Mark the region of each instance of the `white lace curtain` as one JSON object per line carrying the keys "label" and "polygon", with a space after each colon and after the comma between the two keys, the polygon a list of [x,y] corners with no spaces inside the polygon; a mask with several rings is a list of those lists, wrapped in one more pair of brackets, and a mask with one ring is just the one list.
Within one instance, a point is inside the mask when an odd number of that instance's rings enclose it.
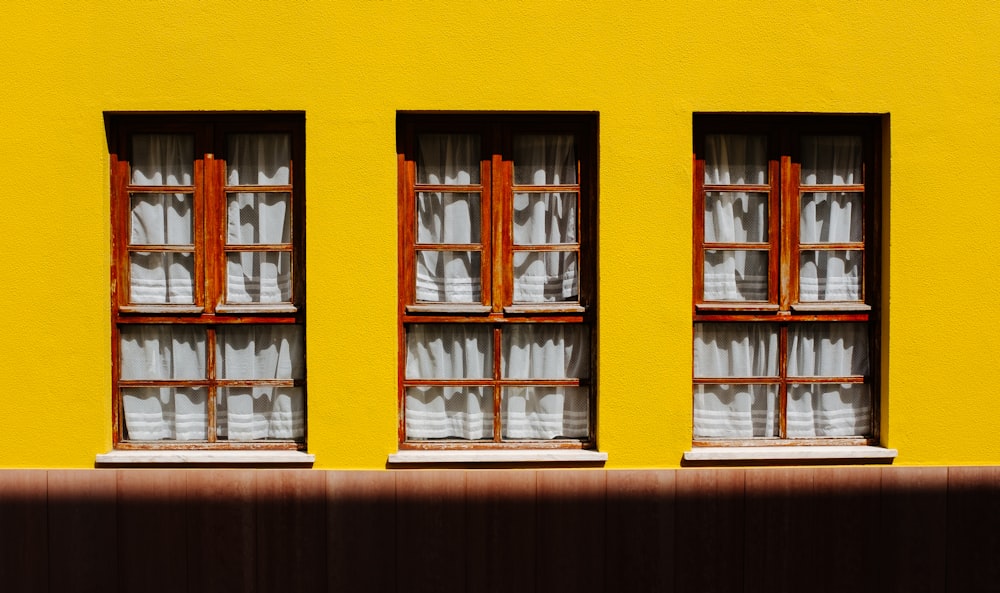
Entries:
{"label": "white lace curtain", "polygon": [[[127,381],[206,380],[207,332],[202,327],[160,325],[128,325],[121,328],[121,378]],[[304,379],[303,334],[301,326],[272,326],[221,326],[217,331],[215,357],[220,380]],[[302,437],[304,433],[304,393],[301,387],[258,386],[254,387],[220,387],[216,397],[217,438],[230,440],[289,439]],[[130,440],[206,440],[208,433],[207,387],[147,387],[125,387],[122,392],[126,431]]]}
{"label": "white lace curtain", "polygon": [[[752,323],[700,323],[695,325],[694,354],[695,378],[722,378],[761,379],[760,383],[738,384],[696,384],[694,388],[694,433],[697,438],[730,438],[777,437],[779,428],[779,406],[777,385],[763,382],[778,377],[779,334],[777,325]],[[867,385],[859,383],[793,383],[796,377],[863,377],[869,372],[867,325],[854,323],[792,324],[788,332],[788,375],[793,382],[788,386],[786,435],[790,438],[867,435],[870,430],[871,410],[870,392]]]}
{"label": "white lace curtain", "polygon": [[[415,324],[407,328],[406,379],[493,379],[493,344],[491,326],[468,324]],[[503,328],[502,377],[512,379],[546,379],[587,378],[589,374],[589,342],[584,325],[513,324]],[[465,439],[491,439],[493,434],[493,388],[486,386],[413,386],[406,390],[405,422],[407,438],[413,440],[454,438]],[[560,437],[587,437],[589,424],[589,395],[586,387],[534,386],[505,387],[501,402],[501,421],[504,439],[550,439]]]}

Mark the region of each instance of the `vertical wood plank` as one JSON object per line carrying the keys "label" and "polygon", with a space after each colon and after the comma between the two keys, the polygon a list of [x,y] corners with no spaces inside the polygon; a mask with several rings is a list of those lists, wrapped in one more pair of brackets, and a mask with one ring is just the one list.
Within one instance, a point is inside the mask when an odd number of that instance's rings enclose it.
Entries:
{"label": "vertical wood plank", "polygon": [[840,467],[815,470],[815,512],[811,518],[813,539],[810,545],[815,548],[816,559],[824,568],[822,573],[816,572],[812,580],[818,587],[814,590],[833,593],[875,589],[878,585],[881,564],[879,552],[885,544],[880,540],[881,492],[882,467]]}
{"label": "vertical wood plank", "polygon": [[436,593],[442,591],[463,591],[467,588],[466,565],[467,554],[465,504],[465,471],[401,471],[396,477],[397,493],[396,505],[397,527],[397,590],[409,593]]}
{"label": "vertical wood plank", "polygon": [[675,590],[705,593],[728,593],[742,590],[744,585],[744,469],[684,469],[676,473],[676,533],[675,537],[676,565],[680,568],[675,573]]}
{"label": "vertical wood plank", "polygon": [[255,531],[255,470],[227,469],[200,469],[186,471],[187,540],[188,589],[192,591],[227,591],[249,593],[255,591],[257,564]]}
{"label": "vertical wood plank", "polygon": [[542,470],[537,473],[538,558],[537,563],[537,591],[572,591],[576,593],[605,591],[606,472],[602,470]]}
{"label": "vertical wood plank", "polygon": [[635,470],[633,471],[607,471],[607,527],[606,550],[607,557],[606,580],[609,587],[620,591],[670,593],[674,590],[674,523],[675,471]]}
{"label": "vertical wood plank", "polygon": [[116,474],[115,470],[49,470],[48,478],[49,587],[51,591],[65,593],[80,591],[102,591],[113,590],[117,587]]}
{"label": "vertical wood plank", "polygon": [[6,590],[28,593],[43,593],[48,591],[49,559],[48,555],[47,472],[43,470],[2,470],[0,474],[0,587]]}
{"label": "vertical wood plank", "polygon": [[531,593],[535,591],[536,562],[536,472],[529,470],[469,471],[466,476],[466,490],[468,591]]}
{"label": "vertical wood plank", "polygon": [[951,592],[990,591],[1000,587],[1000,483],[1000,467],[953,467],[948,469],[948,521],[947,590]]}
{"label": "vertical wood plank", "polygon": [[948,468],[895,467],[882,469],[882,548],[885,554],[880,577],[882,591],[895,591],[911,593],[944,591],[945,584],[947,480]]}
{"label": "vertical wood plank", "polygon": [[187,585],[187,559],[185,550],[187,526],[186,503],[186,481],[183,471],[164,469],[128,469],[117,471],[118,523],[118,581],[121,591],[141,591],[149,593],[169,593],[185,590]]}
{"label": "vertical wood plank", "polygon": [[281,593],[292,591],[305,593],[325,591],[327,587],[326,558],[326,477],[319,471],[289,470],[258,470],[256,478],[257,572],[257,590],[261,593]]}
{"label": "vertical wood plank", "polygon": [[391,592],[396,590],[396,473],[380,471],[334,471],[326,473],[327,519],[327,562],[328,590],[332,592],[377,591]]}

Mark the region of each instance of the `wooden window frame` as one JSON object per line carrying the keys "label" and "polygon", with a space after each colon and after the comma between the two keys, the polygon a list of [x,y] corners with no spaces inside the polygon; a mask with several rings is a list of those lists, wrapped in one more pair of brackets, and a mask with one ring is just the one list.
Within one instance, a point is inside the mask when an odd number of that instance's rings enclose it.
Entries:
{"label": "wooden window frame", "polygon": [[[491,114],[399,112],[397,118],[399,288],[398,301],[398,445],[400,450],[482,449],[596,449],[597,193],[597,113],[513,113]],[[480,193],[482,218],[481,243],[474,245],[433,245],[436,250],[460,249],[482,252],[482,297],[479,303],[460,304],[416,302],[415,253],[429,246],[416,243],[415,194],[429,191]],[[452,439],[430,440],[407,440],[405,422],[405,388],[418,385],[472,385],[493,387],[493,441]],[[454,324],[482,324],[491,328],[493,341],[492,377],[486,379],[422,380],[406,379],[406,326],[427,323]],[[515,324],[583,324],[590,341],[590,377],[579,379],[525,379],[503,378],[501,365],[503,328]],[[589,427],[586,439],[502,440],[501,397],[503,386],[589,386]],[[576,244],[515,246],[512,234],[512,202],[514,193],[521,190],[576,192],[578,197],[578,239]],[[574,251],[578,253],[579,302],[514,303],[512,255],[518,251]],[[418,133],[475,133],[481,136],[480,184],[440,186],[417,184],[415,148]],[[577,183],[546,186],[513,184],[512,138],[519,133],[574,134],[577,165]]]}
{"label": "wooden window frame", "polygon": [[[878,445],[880,441],[880,307],[883,129],[882,114],[777,114],[699,113],[693,116],[694,144],[693,171],[693,323],[761,323],[778,327],[778,376],[745,378],[693,377],[693,384],[770,384],[778,386],[780,436],[739,439],[693,437],[694,447],[837,445]],[[871,396],[871,424],[868,436],[846,437],[786,438],[786,405],[789,384],[868,383]],[[869,352],[869,376],[817,377],[788,377],[788,329],[796,324],[825,323],[864,323],[867,328]],[[704,271],[705,251],[713,249],[745,249],[749,247],[768,249],[768,301],[713,301],[704,299]],[[759,245],[705,242],[705,193],[711,191],[746,191],[768,193],[768,241]],[[742,134],[767,136],[768,183],[759,185],[709,185],[704,182],[704,138],[710,134]],[[862,195],[864,212],[862,242],[809,244],[800,242],[799,210],[804,192],[852,192]],[[802,250],[850,250],[862,252],[861,300],[799,302],[799,258]],[[800,183],[800,137],[811,135],[849,135],[862,137],[862,183],[849,185],[806,185]]]}
{"label": "wooden window frame", "polygon": [[[305,328],[305,123],[304,112],[235,112],[158,113],[110,112],[104,115],[110,156],[112,261],[111,272],[112,343],[112,431],[115,450],[306,450],[307,429],[300,439],[233,441],[217,438],[216,393],[225,387],[302,387],[304,414],[309,418],[305,376],[301,379],[223,379],[216,376],[216,331],[220,327],[290,325]],[[125,380],[121,378],[121,329],[138,325],[166,325],[205,328],[206,377],[192,380]],[[159,440],[155,441],[128,440],[121,391],[129,387],[198,387],[206,389],[207,439],[196,441]],[[139,304],[130,302],[129,255],[132,251],[192,252],[194,259],[194,304]],[[185,193],[193,195],[193,245],[189,247],[130,245],[131,195],[135,193]],[[289,185],[227,185],[226,173],[227,135],[236,133],[286,133],[291,137]],[[227,253],[252,252],[290,252],[291,276],[291,297],[288,303],[226,303],[226,277]],[[194,137],[194,177],[190,186],[130,186],[131,137],[136,134],[186,134]],[[227,192],[289,193],[290,239],[286,244],[226,244]]]}

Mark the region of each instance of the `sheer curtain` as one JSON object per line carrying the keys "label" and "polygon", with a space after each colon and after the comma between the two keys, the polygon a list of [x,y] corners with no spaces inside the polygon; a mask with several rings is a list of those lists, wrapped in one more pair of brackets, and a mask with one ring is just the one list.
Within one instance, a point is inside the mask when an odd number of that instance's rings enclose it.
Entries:
{"label": "sheer curtain", "polygon": [[[130,252],[130,302],[144,304],[190,304],[194,302],[193,216],[193,195],[188,193],[132,193],[130,199],[131,217],[130,244],[134,246],[186,246],[192,248],[190,253],[139,252]],[[193,186],[194,138],[189,135],[162,134],[136,134],[132,138],[131,184],[147,186]]]}
{"label": "sheer curtain", "polygon": [[[733,250],[708,250],[705,254],[704,281],[704,299],[718,301],[765,301],[768,297],[768,252],[764,250],[737,249]],[[734,243],[767,242],[767,192],[717,191],[705,193],[705,241]],[[727,135],[708,135],[705,139],[705,172],[704,181],[705,185],[768,184],[766,141],[765,136]]]}
{"label": "sheer curtain", "polygon": [[[290,242],[290,194],[286,192],[234,192],[227,195],[228,222],[227,245],[286,244]],[[227,252],[227,303],[266,303],[287,302],[291,301],[291,259],[290,252]],[[277,186],[290,184],[290,136],[286,134],[232,134],[228,138],[227,185],[246,185]]]}
{"label": "sheer curtain", "polygon": [[[862,250],[802,250],[800,258],[800,301],[856,301],[861,299]],[[800,213],[800,242],[805,243],[842,243],[863,241],[863,227],[862,194],[845,192],[806,192],[802,199]],[[801,183],[805,185],[828,184],[840,185],[861,184],[862,138],[853,136],[807,136],[802,139]]]}

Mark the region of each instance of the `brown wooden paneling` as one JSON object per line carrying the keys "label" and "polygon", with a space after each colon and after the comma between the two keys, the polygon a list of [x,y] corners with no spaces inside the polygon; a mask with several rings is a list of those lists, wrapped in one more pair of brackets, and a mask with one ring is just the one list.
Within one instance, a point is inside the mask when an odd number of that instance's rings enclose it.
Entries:
{"label": "brown wooden paneling", "polygon": [[451,591],[464,591],[469,583],[465,559],[469,543],[465,541],[466,530],[465,487],[466,473],[449,471],[425,471],[399,472],[396,482],[396,560],[397,590],[412,593]]}
{"label": "brown wooden paneling", "polygon": [[113,590],[117,587],[117,555],[113,553],[117,548],[116,521],[116,472],[112,470],[53,470],[48,472],[48,531],[51,568],[49,575],[49,591],[67,593],[79,591],[93,592]]}
{"label": "brown wooden paneling", "polygon": [[466,555],[466,564],[470,580],[467,589],[471,591],[531,593],[535,591],[537,564],[536,470],[498,470],[468,473],[466,479]]}
{"label": "brown wooden paneling", "polygon": [[1000,496],[1000,467],[953,467],[948,469],[948,548],[947,591],[959,593],[995,591],[1000,587]]}
{"label": "brown wooden paneling", "polygon": [[269,470],[258,472],[256,479],[256,521],[257,593],[285,593],[291,591],[306,593],[326,591],[327,585],[326,560],[326,478],[323,473],[310,470]]}
{"label": "brown wooden paneling", "polygon": [[690,469],[676,472],[676,510],[675,563],[678,569],[675,573],[675,590],[679,592],[728,593],[742,590],[744,585],[744,469]]}
{"label": "brown wooden paneling", "polygon": [[606,475],[607,486],[606,590],[667,593],[674,591],[675,481],[676,472],[633,470],[629,471],[609,471]]}
{"label": "brown wooden paneling", "polygon": [[396,591],[396,473],[373,471],[369,472],[330,472],[326,474],[327,517],[326,532],[328,590],[332,592],[381,591]]}
{"label": "brown wooden paneling", "polygon": [[118,583],[121,591],[141,591],[151,593],[169,593],[186,590],[187,585],[187,556],[186,552],[187,520],[186,480],[184,472],[164,469],[153,469],[141,471],[116,471],[118,508]]}
{"label": "brown wooden paneling", "polygon": [[947,468],[900,467],[882,471],[882,497],[880,518],[882,545],[885,555],[881,570],[881,591],[906,593],[937,592],[945,590],[947,544]]}
{"label": "brown wooden paneling", "polygon": [[816,591],[841,592],[875,590],[878,584],[881,564],[880,553],[882,546],[879,525],[882,469],[875,467],[841,467],[813,470],[815,494],[810,502],[816,510],[811,519],[813,524],[804,526],[812,535],[811,545],[816,549],[816,559],[824,577],[813,579],[817,584]]}
{"label": "brown wooden paneling", "polygon": [[29,593],[44,593],[48,591],[49,560],[48,553],[47,472],[39,470],[0,470],[0,589]]}
{"label": "brown wooden paneling", "polygon": [[581,470],[540,470],[537,474],[537,591],[571,591],[579,593],[604,591],[606,516],[606,472]]}
{"label": "brown wooden paneling", "polygon": [[255,482],[257,474],[254,470],[220,469],[186,470],[187,540],[188,587],[189,591],[226,591],[251,593],[255,591],[257,565],[260,560],[256,555],[255,520]]}

